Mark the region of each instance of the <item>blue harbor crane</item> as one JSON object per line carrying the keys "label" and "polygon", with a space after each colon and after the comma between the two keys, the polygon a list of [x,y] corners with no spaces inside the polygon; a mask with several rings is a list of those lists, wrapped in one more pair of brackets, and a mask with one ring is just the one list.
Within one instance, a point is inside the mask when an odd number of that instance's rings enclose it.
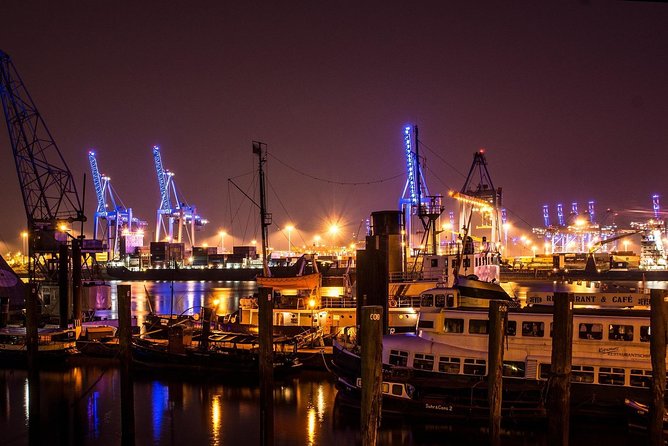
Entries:
{"label": "blue harbor crane", "polygon": [[95,152],[91,150],[88,154],[92,177],[97,200],[97,206],[94,219],[94,228],[93,237],[96,241],[100,237],[109,255],[109,259],[114,260],[119,259],[121,255],[130,254],[134,247],[143,245],[143,234],[146,222],[134,217],[132,209],[126,207],[112,186],[111,178],[105,175],[101,175],[99,170]]}
{"label": "blue harbor crane", "polygon": [[[66,327],[69,312],[67,292],[67,283],[69,255],[68,248],[68,227],[75,223],[81,223],[81,234],[86,219],[73,176],[9,55],[0,50],[0,94],[26,214],[29,240],[28,255],[29,293],[26,299],[27,325],[27,342],[29,358],[37,357],[37,310],[40,288],[43,283],[54,280],[56,275],[61,282],[65,281],[65,294],[60,296],[60,325]],[[72,254],[73,314],[76,325],[81,317],[81,304],[79,295],[81,282],[81,245],[84,239],[82,234],[78,239],[70,235]]]}
{"label": "blue harbor crane", "polygon": [[[418,130],[417,126],[405,126],[403,132],[404,147],[406,159],[407,179],[402,195],[399,201],[399,206],[404,216],[405,221],[406,245],[419,254],[436,254],[437,248],[436,236],[440,231],[436,228],[438,219],[444,210],[441,195],[430,195],[420,165]],[[417,218],[422,223],[422,231],[415,227]],[[416,238],[421,232],[420,243],[416,243]]]}
{"label": "blue harbor crane", "polygon": [[[153,146],[153,154],[161,197],[157,213],[156,235],[155,240],[156,242],[160,241],[163,233],[169,242],[174,242],[181,243],[187,238],[190,247],[195,246],[195,231],[203,228],[208,221],[197,214],[196,207],[188,204],[178,192],[174,178],[174,173],[168,170],[164,169],[161,157],[159,146]],[[177,232],[175,238],[174,231],[174,225],[177,224]],[[183,236],[184,229],[186,234],[185,238]]]}

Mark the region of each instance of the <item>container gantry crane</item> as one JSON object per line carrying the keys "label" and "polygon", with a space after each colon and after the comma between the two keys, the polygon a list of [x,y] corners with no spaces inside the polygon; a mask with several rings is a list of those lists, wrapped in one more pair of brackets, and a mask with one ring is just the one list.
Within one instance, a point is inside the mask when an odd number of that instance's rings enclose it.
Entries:
{"label": "container gantry crane", "polygon": [[[160,241],[163,232],[166,236],[169,242],[175,241],[179,243],[184,242],[183,231],[185,229],[187,239],[191,247],[195,246],[195,231],[203,228],[208,221],[197,214],[195,206],[188,205],[179,195],[174,179],[174,173],[164,169],[161,157],[159,146],[153,146],[153,152],[154,162],[157,175],[161,198],[157,213],[156,235],[155,240],[156,242]],[[174,236],[174,223],[178,224],[176,238]]]}
{"label": "container gantry crane", "polygon": [[[406,126],[403,131],[404,147],[406,158],[407,180],[403,190],[402,196],[399,201],[399,206],[404,216],[405,223],[406,245],[419,253],[426,254],[436,254],[437,248],[436,236],[440,232],[436,227],[438,219],[444,210],[441,195],[430,195],[420,165],[418,130],[417,126]],[[422,226],[423,233],[419,244],[414,243],[419,229],[415,227],[414,218],[418,218]]]}
{"label": "container gantry crane", "polygon": [[[100,236],[106,248],[110,260],[118,259],[121,255],[129,253],[128,245],[135,246],[142,246],[144,229],[147,223],[133,216],[132,208],[127,208],[112,186],[110,177],[100,174],[95,152],[91,150],[88,155],[92,178],[97,200],[97,206],[94,219],[94,227],[93,238],[97,240]],[[121,241],[125,237],[125,252],[121,252]],[[131,237],[135,243],[127,242]]]}
{"label": "container gantry crane", "polygon": [[[73,177],[61,153],[13,63],[9,55],[0,50],[0,94],[26,214],[29,239],[29,294],[26,300],[27,326],[27,342],[29,358],[35,358],[37,350],[37,309],[40,283],[54,279],[53,271],[58,269],[60,281],[67,279],[68,236],[62,225],[71,225],[76,222],[83,224],[86,220]],[[84,239],[82,235],[78,238],[71,237],[72,247],[73,314],[76,325],[81,317],[81,304],[79,296],[81,280],[80,249]],[[60,296],[61,326],[66,325],[69,303],[66,296]]]}

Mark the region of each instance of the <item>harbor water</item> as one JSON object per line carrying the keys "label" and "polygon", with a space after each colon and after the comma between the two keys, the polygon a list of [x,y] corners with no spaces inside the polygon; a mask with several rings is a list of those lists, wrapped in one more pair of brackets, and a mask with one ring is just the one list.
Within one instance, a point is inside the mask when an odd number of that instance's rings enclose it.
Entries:
{"label": "harbor water", "polygon": [[[136,372],[132,376],[133,402],[121,401],[121,377],[117,365],[110,361],[89,359],[69,368],[41,371],[38,377],[31,379],[25,370],[0,369],[0,445],[42,444],[55,445],[119,445],[127,425],[121,420],[134,419],[134,445],[254,445],[260,443],[260,393],[257,384],[236,382],[214,376],[171,374],[157,370]],[[361,445],[359,412],[337,404],[334,378],[325,371],[305,371],[276,382],[274,390],[274,445]],[[139,321],[151,308],[158,313],[190,313],[199,311],[199,306],[217,303],[219,315],[231,312],[238,306],[238,299],[254,292],[255,282],[205,282],[143,283],[132,283],[133,311]],[[488,445],[488,439],[484,426],[455,425],[412,418],[386,418],[382,420],[379,437],[381,445]],[[609,446],[644,444],[648,438],[620,424],[598,426],[595,420],[582,420],[571,425],[573,445],[605,444]],[[503,430],[502,445],[547,445],[546,426],[509,426]],[[111,283],[113,305],[107,316],[115,317],[116,283]]]}

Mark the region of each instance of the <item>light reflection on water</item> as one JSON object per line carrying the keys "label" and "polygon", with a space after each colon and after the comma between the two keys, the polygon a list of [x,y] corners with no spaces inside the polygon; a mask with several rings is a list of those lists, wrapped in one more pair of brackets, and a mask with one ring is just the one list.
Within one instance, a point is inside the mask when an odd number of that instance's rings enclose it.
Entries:
{"label": "light reflection on water", "polygon": [[232,313],[238,309],[240,297],[252,295],[257,289],[256,283],[252,281],[229,281],[209,282],[197,281],[173,282],[129,282],[111,281],[111,311],[97,311],[96,315],[112,319],[117,319],[117,286],[122,283],[131,285],[132,305],[132,314],[137,317],[137,322],[140,326],[146,316],[152,311],[158,314],[191,314],[199,313],[202,307],[216,308],[216,313],[220,315]]}

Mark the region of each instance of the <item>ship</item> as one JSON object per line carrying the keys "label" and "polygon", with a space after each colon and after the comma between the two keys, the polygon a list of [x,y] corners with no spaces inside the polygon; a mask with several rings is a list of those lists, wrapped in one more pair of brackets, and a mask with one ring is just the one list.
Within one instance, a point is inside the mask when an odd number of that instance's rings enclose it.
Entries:
{"label": "ship", "polygon": [[[431,308],[421,308],[417,334],[386,335],[383,339],[383,382],[387,392],[383,392],[383,410],[419,417],[444,417],[469,420],[488,417],[487,388],[488,302],[506,293],[499,287],[468,281],[464,290],[457,286],[425,291],[421,297],[431,300]],[[626,400],[646,405],[651,399],[650,390],[652,375],[649,346],[650,334],[649,311],[641,300],[637,307],[613,308],[586,308],[576,305],[573,318],[573,348],[571,382],[571,411],[574,416],[583,415],[614,419],[625,413]],[[534,305],[521,308],[517,303],[509,304],[508,317],[504,342],[507,346],[503,361],[503,397],[502,414],[512,420],[545,418],[545,393],[551,372],[551,355],[552,306],[548,305]],[[333,366],[344,403],[359,406],[361,368],[353,330],[335,340]],[[476,290],[475,300],[470,300],[471,290]],[[509,296],[503,300],[514,301]]]}

